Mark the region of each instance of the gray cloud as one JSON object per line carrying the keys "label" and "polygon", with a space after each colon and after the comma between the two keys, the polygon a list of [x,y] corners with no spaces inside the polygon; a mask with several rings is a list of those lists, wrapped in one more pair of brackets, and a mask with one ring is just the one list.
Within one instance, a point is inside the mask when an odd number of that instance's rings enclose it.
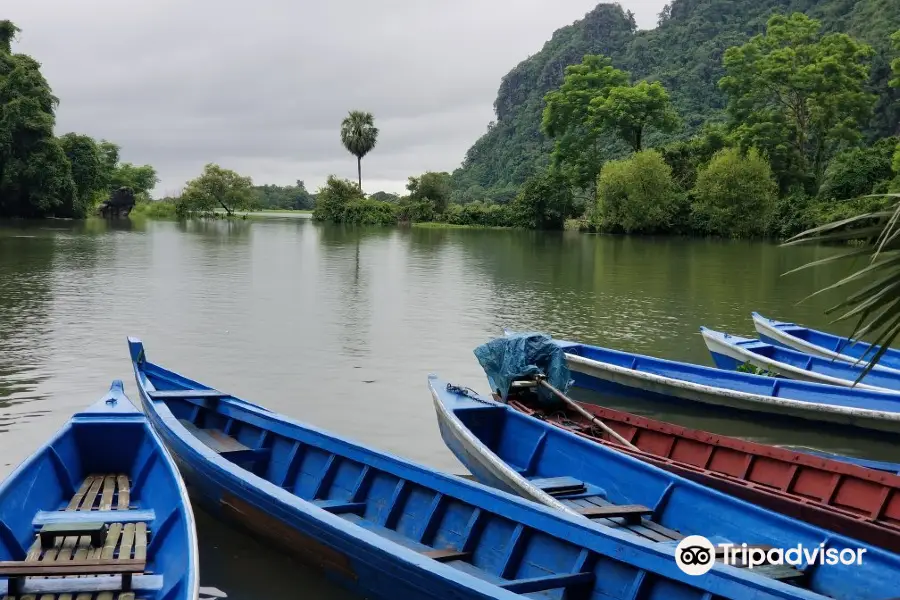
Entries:
{"label": "gray cloud", "polygon": [[[36,57],[60,102],[57,131],[77,131],[120,143],[124,160],[155,165],[162,179],[156,193],[176,190],[210,161],[252,176],[257,183],[289,183],[301,178],[314,190],[329,173],[354,178],[356,161],[340,146],[337,128],[349,109],[372,111],[381,130],[378,147],[363,162],[364,188],[401,191],[407,177],[428,170],[453,170],[493,116],[492,105],[501,77],[523,59],[537,51],[556,29],[580,18],[597,3],[593,0],[366,0],[257,0],[251,3],[234,0],[5,0],[2,18],[10,18],[24,30],[15,49]],[[624,0],[623,6],[635,12],[640,27],[652,27],[665,0]]]}

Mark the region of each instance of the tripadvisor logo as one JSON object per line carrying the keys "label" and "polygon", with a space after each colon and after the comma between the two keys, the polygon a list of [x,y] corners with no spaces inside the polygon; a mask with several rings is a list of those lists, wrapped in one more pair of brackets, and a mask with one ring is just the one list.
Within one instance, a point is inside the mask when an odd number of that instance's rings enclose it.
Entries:
{"label": "tripadvisor logo", "polygon": [[717,557],[721,558],[725,565],[752,568],[763,565],[788,565],[799,567],[816,564],[823,565],[834,565],[839,563],[845,565],[861,565],[866,548],[825,548],[825,544],[821,543],[811,549],[800,544],[787,549],[773,548],[749,547],[746,543],[738,545],[732,543],[720,544],[717,548],[704,536],[693,535],[683,538],[676,547],[675,556],[676,564],[686,574],[696,576],[703,575],[712,569]]}

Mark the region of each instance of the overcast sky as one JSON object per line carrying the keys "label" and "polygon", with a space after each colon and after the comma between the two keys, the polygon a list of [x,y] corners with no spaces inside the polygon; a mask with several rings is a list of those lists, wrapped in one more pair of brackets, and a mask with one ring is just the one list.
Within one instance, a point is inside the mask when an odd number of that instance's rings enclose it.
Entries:
{"label": "overcast sky", "polygon": [[[376,149],[363,160],[364,189],[369,193],[382,189],[400,192],[408,177],[428,170],[453,171],[493,117],[492,106],[501,77],[527,56],[536,53],[555,30],[580,18],[597,4],[591,0],[175,0],[2,0],[1,18],[10,18],[23,30],[14,51],[28,53],[43,64],[43,73],[61,101],[57,116],[57,133],[75,131],[120,144],[124,161],[155,165],[161,179],[156,196],[176,191],[210,161],[252,177],[255,183],[288,184],[302,178],[312,192],[332,173],[355,179],[356,161],[339,143],[339,124],[349,109],[372,111],[381,131]],[[622,0],[622,6],[633,11],[641,28],[652,28],[665,0]]]}

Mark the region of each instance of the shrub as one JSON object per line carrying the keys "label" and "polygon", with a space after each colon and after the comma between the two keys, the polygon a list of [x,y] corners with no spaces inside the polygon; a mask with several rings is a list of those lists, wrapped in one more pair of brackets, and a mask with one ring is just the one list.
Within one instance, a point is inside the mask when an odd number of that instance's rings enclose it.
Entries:
{"label": "shrub", "polygon": [[736,148],[728,148],[718,152],[706,167],[700,169],[693,193],[694,201],[692,207],[695,225],[699,230],[718,235],[737,237],[749,237],[765,235],[774,212],[778,189],[768,161],[754,149],[750,149],[745,156]]}
{"label": "shrub", "polygon": [[316,204],[312,217],[317,220],[328,221],[335,223],[344,222],[346,206],[351,202],[364,199],[364,195],[356,183],[330,175],[323,187],[319,189],[316,195]]}
{"label": "shrub", "polygon": [[342,216],[341,221],[345,223],[372,225],[392,225],[397,223],[397,213],[398,209],[396,204],[389,202],[362,198],[349,201],[345,206]]}
{"label": "shrub", "polygon": [[570,187],[565,177],[560,172],[549,170],[527,180],[513,203],[512,209],[520,226],[533,229],[558,230],[563,229],[565,221],[572,213],[574,203]]}
{"label": "shrub", "polygon": [[598,201],[596,218],[603,230],[630,233],[652,233],[670,230],[678,224],[678,216],[685,201],[672,178],[671,169],[657,150],[646,150],[637,153],[627,159],[607,162],[603,167],[598,179]]}
{"label": "shrub", "polygon": [[897,145],[897,138],[885,138],[866,148],[854,148],[841,152],[834,157],[826,168],[818,196],[822,200],[847,200],[872,193],[876,185],[892,178],[892,156]]}

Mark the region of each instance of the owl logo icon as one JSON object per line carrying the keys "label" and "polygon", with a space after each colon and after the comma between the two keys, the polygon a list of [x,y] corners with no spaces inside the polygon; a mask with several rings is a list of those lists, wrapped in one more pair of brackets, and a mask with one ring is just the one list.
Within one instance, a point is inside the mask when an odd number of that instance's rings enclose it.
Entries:
{"label": "owl logo icon", "polygon": [[707,538],[697,535],[684,537],[677,545],[675,551],[676,564],[686,574],[696,576],[705,574],[711,570],[715,562],[715,547]]}

